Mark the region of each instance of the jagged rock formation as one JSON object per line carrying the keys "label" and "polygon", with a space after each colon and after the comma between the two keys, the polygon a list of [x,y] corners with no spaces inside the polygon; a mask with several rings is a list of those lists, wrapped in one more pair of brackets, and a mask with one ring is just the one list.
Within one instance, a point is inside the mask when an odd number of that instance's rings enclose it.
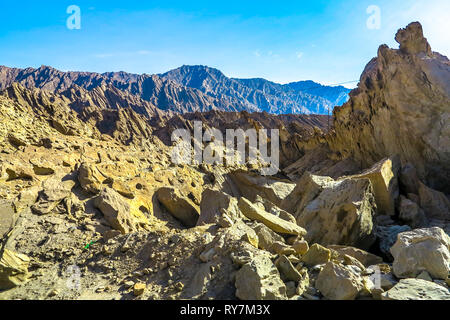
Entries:
{"label": "jagged rock formation", "polygon": [[328,146],[342,158],[351,157],[366,167],[370,166],[382,159],[397,154],[399,155],[403,164],[410,163],[415,167],[420,178],[429,186],[440,191],[450,193],[450,60],[438,53],[432,52],[419,23],[413,23],[397,33],[396,39],[400,44],[400,50],[391,49],[384,45],[379,48],[377,57],[366,66],[357,89],[350,93],[350,101],[341,107],[336,108],[334,112],[334,131],[327,138]]}
{"label": "jagged rock formation", "polygon": [[[281,85],[261,79],[240,80],[228,78],[216,69],[200,66],[184,66],[162,75],[139,75],[122,72],[101,74],[82,72],[64,72],[45,66],[35,69],[31,68],[20,69],[0,67],[0,90],[5,89],[17,82],[30,89],[37,88],[52,92],[64,92],[70,98],[74,95],[86,102],[84,98],[86,94],[82,89],[92,92],[91,98],[94,102],[101,101],[106,101],[112,106],[126,107],[130,105],[139,113],[145,112],[155,106],[162,110],[169,110],[182,113],[199,111],[203,112],[212,110],[260,112],[264,111],[276,114],[285,114],[289,113],[300,114],[329,114],[332,108],[347,101],[349,90],[341,86],[333,87],[322,86],[311,81],[293,83],[286,85]],[[84,105],[76,103],[76,107]]]}

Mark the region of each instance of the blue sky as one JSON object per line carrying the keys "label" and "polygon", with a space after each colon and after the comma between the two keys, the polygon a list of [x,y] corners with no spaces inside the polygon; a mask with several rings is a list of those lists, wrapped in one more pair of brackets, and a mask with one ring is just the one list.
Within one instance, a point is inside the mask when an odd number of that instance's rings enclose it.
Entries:
{"label": "blue sky", "polygon": [[[208,1],[135,1],[92,1],[72,0],[68,1],[47,1],[43,4],[33,1],[2,1],[0,25],[0,65],[19,67],[49,65],[62,70],[91,71],[99,72],[114,71],[124,71],[136,73],[161,73],[185,64],[200,64],[218,68],[228,76],[245,78],[260,77],[282,83],[310,79],[326,84],[334,84],[358,79],[366,63],[375,56],[379,45],[385,43],[393,47],[398,47],[393,38],[397,29],[417,20],[421,22],[433,49],[450,56],[450,43],[448,33],[450,29],[450,1],[446,0],[335,1],[283,1],[246,0]],[[81,30],[69,30],[66,26],[67,15],[66,10],[69,5],[78,5],[81,10]],[[380,29],[369,29],[365,23],[370,16],[365,10],[371,5],[377,5],[381,11]]]}

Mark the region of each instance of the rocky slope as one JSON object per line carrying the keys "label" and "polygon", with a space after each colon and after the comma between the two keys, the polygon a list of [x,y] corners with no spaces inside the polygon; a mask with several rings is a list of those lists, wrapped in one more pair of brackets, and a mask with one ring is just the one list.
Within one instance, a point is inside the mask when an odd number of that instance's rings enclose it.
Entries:
{"label": "rocky slope", "polygon": [[[404,94],[390,92],[406,79],[395,76],[407,72],[418,73],[425,62],[438,65],[437,72],[445,83],[434,82],[435,89],[448,85],[445,58],[429,51],[418,24],[413,24],[398,33],[401,50],[388,50],[396,58],[379,65],[376,59],[368,65],[377,66],[378,79],[392,96],[388,101],[384,90],[371,84],[372,67],[367,68],[358,89],[351,94],[351,100],[335,112],[335,125],[328,131],[328,119],[323,116],[277,116],[264,113],[227,113],[218,111],[170,115],[124,94],[107,85],[89,89],[73,83],[54,92],[14,84],[3,91],[0,100],[0,299],[130,299],[352,300],[357,299],[394,300],[450,300],[450,227],[448,195],[431,188],[446,184],[446,171],[439,178],[420,168],[446,167],[424,148],[424,153],[414,152],[419,128],[410,127],[409,138],[397,137],[398,147],[391,150],[382,136],[372,136],[382,114],[392,121],[381,124],[392,133],[392,125],[402,129],[407,118],[390,119],[389,113],[396,115]],[[176,128],[191,128],[194,120],[202,120],[204,128],[280,128],[282,171],[272,177],[260,175],[261,162],[232,166],[199,164],[179,166],[171,161],[170,133]],[[437,107],[436,101],[448,101],[443,93],[411,78],[413,89],[424,105]],[[445,127],[449,104],[439,112],[430,107],[421,109],[423,123],[439,118]],[[438,159],[444,159],[446,150],[443,137],[428,140],[427,147],[438,152],[441,146],[445,149]],[[119,82],[137,79],[125,74],[108,75]],[[41,78],[42,86],[60,86]],[[446,131],[438,126],[434,134],[442,135]],[[407,101],[415,101],[412,92]]]}
{"label": "rocky slope", "polygon": [[[289,113],[302,114],[328,114],[332,108],[345,102],[348,98],[347,94],[350,90],[343,87],[330,87],[322,86],[313,82],[297,83],[286,85],[281,85],[261,79],[240,80],[227,78],[219,70],[201,66],[185,66],[161,75],[138,75],[122,72],[101,74],[82,72],[63,72],[49,67],[43,66],[37,69],[30,68],[20,69],[0,67],[0,89],[4,89],[17,82],[29,89],[36,88],[52,92],[65,92],[82,88],[88,91],[103,91],[107,89],[112,95],[112,105],[117,104],[128,106],[128,101],[122,104],[124,97],[131,99],[136,108],[148,109],[148,104],[155,106],[162,110],[169,110],[182,113],[199,111],[203,112],[212,110],[233,111],[264,111],[276,114],[285,114]],[[121,100],[115,97],[121,95]]]}

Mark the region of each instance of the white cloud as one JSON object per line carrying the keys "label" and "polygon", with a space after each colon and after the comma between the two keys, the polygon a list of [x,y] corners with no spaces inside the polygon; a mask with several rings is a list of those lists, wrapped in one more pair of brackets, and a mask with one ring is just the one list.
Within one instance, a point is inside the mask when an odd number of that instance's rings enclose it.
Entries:
{"label": "white cloud", "polygon": [[296,55],[297,58],[300,59],[303,57],[303,52],[297,52]]}

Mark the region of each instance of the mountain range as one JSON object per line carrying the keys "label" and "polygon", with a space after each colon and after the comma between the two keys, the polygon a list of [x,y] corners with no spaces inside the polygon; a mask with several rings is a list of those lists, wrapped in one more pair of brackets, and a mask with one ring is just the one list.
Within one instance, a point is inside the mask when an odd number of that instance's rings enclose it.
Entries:
{"label": "mountain range", "polygon": [[[42,66],[36,69],[32,68],[20,69],[0,66],[0,90],[4,90],[16,82],[29,89],[40,89],[60,94],[72,100],[75,96],[89,104],[101,104],[108,108],[114,109],[132,107],[137,113],[149,115],[156,109],[181,113],[216,110],[229,111],[267,112],[274,114],[328,114],[336,106],[341,105],[347,101],[350,90],[341,86],[332,87],[321,85],[312,81],[304,81],[291,83],[283,85],[259,78],[253,79],[242,79],[228,78],[219,70],[205,66],[183,66],[163,74],[153,75],[144,74],[140,75],[123,72],[96,73],[82,72],[63,72],[48,66]],[[83,103],[76,106],[82,107]]]}

